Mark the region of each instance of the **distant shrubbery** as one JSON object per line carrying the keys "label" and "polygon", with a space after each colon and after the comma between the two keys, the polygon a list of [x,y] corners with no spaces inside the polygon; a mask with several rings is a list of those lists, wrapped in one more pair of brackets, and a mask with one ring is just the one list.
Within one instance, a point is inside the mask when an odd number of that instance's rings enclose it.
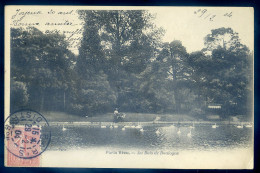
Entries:
{"label": "distant shrubbery", "polygon": [[28,102],[29,98],[29,95],[27,91],[27,87],[25,83],[23,82],[16,81],[12,81],[11,84],[11,91],[10,89],[11,96],[10,101],[12,109],[16,109],[20,108],[20,109],[26,106]]}

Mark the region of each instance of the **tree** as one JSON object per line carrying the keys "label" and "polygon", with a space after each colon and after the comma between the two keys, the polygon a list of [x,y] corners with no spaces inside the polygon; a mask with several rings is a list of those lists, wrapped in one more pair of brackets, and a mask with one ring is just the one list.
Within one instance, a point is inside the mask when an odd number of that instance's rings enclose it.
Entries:
{"label": "tree", "polygon": [[108,78],[103,69],[106,67],[107,59],[106,61],[105,56],[101,46],[101,41],[100,37],[98,33],[98,27],[97,20],[94,12],[86,11],[88,18],[86,21],[85,26],[86,27],[83,34],[83,38],[79,50],[79,54],[75,68],[76,74],[78,75],[76,85],[78,86],[73,86],[77,88],[71,96],[71,110],[79,114],[91,116],[97,113],[100,113],[108,111],[112,111],[112,107],[114,106],[116,98],[116,93],[112,90],[108,81]]}
{"label": "tree", "polygon": [[191,73],[190,70],[189,66],[187,66],[187,62],[188,54],[186,51],[186,49],[179,40],[176,40],[170,43],[165,43],[157,58],[158,62],[162,65],[160,65],[164,70],[164,72],[168,74],[168,77],[171,81],[171,85],[170,90],[174,90],[175,106],[175,111],[180,112],[181,110],[181,104],[186,102],[182,96],[182,88],[187,87],[188,87]]}
{"label": "tree", "polygon": [[209,102],[218,103],[222,104],[223,110],[223,115],[234,114],[236,115],[240,113],[247,114],[247,104],[248,100],[247,96],[249,95],[251,89],[250,85],[252,80],[252,57],[249,50],[245,45],[241,44],[240,40],[237,33],[230,28],[220,28],[211,31],[211,34],[207,35],[205,39],[205,47],[204,52],[211,52],[208,61],[207,59],[209,69],[204,72],[207,85],[207,90]]}
{"label": "tree", "polygon": [[27,93],[27,88],[26,84],[22,82],[12,81],[11,84],[11,94],[10,101],[11,111],[12,111],[26,107],[28,102],[29,96],[28,91]]}
{"label": "tree", "polygon": [[143,98],[142,105],[141,105],[146,112],[160,113],[171,112],[175,111],[175,91],[171,89],[172,87],[171,79],[169,77],[168,73],[165,73],[165,69],[163,65],[165,65],[157,61],[153,61],[151,65],[149,65],[145,71],[141,73],[140,92],[144,94],[142,94]]}
{"label": "tree", "polygon": [[[11,27],[11,66],[12,70],[11,77],[15,81],[20,81],[25,83],[28,89],[29,99],[30,105],[37,109],[43,110],[52,107],[52,105],[59,105],[59,102],[63,103],[63,98],[57,100],[59,94],[63,95],[69,84],[70,74],[71,67],[74,56],[67,48],[68,45],[63,36],[56,34],[44,34],[37,29],[29,26],[26,30],[21,28],[15,29]],[[45,99],[48,95],[48,101],[45,101]]]}
{"label": "tree", "polygon": [[190,68],[191,69],[190,78],[190,86],[191,90],[195,92],[197,96],[197,98],[194,103],[194,104],[200,108],[201,108],[206,105],[202,103],[208,100],[208,90],[210,77],[212,76],[212,71],[214,71],[214,65],[211,58],[207,56],[201,51],[196,51],[198,52],[192,52],[187,59],[187,64]]}
{"label": "tree", "polygon": [[101,39],[98,33],[99,27],[97,19],[94,12],[90,11],[85,11],[85,15],[87,15],[87,19],[85,21],[83,36],[79,50],[79,54],[76,68],[77,72],[81,75],[88,74],[86,75],[91,75],[99,71],[105,67],[107,62],[106,63],[105,55],[102,49],[101,43]]}
{"label": "tree", "polygon": [[202,51],[206,51],[211,54],[212,51],[220,47],[221,48],[223,48],[227,50],[231,50],[234,52],[235,52],[239,49],[244,49],[245,47],[245,45],[241,44],[238,34],[239,33],[234,32],[233,29],[229,28],[227,28],[221,27],[223,28],[213,29],[211,32],[211,33],[206,36],[204,40],[205,47]]}
{"label": "tree", "polygon": [[[152,18],[152,15],[143,10],[120,10],[98,11],[83,10],[79,12],[80,19],[84,20],[85,24],[85,30],[89,30],[92,25],[96,26],[95,30],[97,33],[93,34],[100,42],[102,49],[98,48],[95,49],[103,52],[105,57],[102,65],[104,73],[108,75],[108,80],[112,89],[116,92],[119,98],[123,98],[124,93],[129,92],[126,80],[122,79],[129,79],[126,77],[140,74],[145,69],[154,53],[162,31],[154,27],[151,22]],[[124,104],[117,99],[117,106]],[[132,90],[133,94],[137,91]],[[94,22],[91,26],[88,24]]]}
{"label": "tree", "polygon": [[111,88],[107,79],[107,77],[101,70],[97,73],[87,78],[78,77],[76,84],[74,85],[73,90],[70,95],[70,99],[69,112],[76,114],[92,116],[98,113],[103,113],[108,111],[112,111],[116,99],[116,95],[112,89]]}

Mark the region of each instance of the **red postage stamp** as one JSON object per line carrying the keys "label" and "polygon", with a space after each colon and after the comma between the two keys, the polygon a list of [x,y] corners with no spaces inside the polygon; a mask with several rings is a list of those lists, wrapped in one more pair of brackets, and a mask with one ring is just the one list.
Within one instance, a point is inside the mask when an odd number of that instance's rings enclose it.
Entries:
{"label": "red postage stamp", "polygon": [[50,141],[50,132],[45,130],[42,134],[44,128],[48,127],[48,123],[44,117],[40,114],[36,112],[32,111],[20,111],[15,113],[8,117],[5,123],[5,141],[7,154],[6,152],[6,166],[23,167],[40,167],[40,155],[44,152],[48,145]]}
{"label": "red postage stamp", "polygon": [[[41,152],[40,141],[40,128],[36,126],[31,128],[29,127],[26,128],[22,127],[16,127],[11,130],[6,134],[10,135],[6,137],[7,141],[7,146],[8,150],[7,155],[7,166],[14,166],[25,167],[29,166],[32,167],[36,167],[40,166],[40,157],[33,157],[37,154]],[[29,133],[32,129],[34,133]],[[28,159],[30,157],[34,158]]]}

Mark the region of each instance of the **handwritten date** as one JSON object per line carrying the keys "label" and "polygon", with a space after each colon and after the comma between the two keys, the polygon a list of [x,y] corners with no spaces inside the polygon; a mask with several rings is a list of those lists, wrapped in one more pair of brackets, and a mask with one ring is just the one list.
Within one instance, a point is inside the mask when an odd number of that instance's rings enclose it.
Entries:
{"label": "handwritten date", "polygon": [[[200,18],[202,18],[206,20],[213,21],[214,21],[214,20],[217,16],[216,14],[212,13],[207,9],[199,9],[195,11],[194,10],[194,14],[198,16]],[[228,18],[232,17],[232,12],[227,12],[229,13],[224,13],[223,16],[226,17],[230,17]]]}

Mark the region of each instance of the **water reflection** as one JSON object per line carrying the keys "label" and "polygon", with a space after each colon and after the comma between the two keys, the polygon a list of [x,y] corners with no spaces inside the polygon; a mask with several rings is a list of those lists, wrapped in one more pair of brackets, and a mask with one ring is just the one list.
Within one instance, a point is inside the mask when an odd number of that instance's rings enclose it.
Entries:
{"label": "water reflection", "polygon": [[239,129],[231,125],[221,125],[217,128],[212,128],[211,125],[197,125],[196,127],[184,126],[177,127],[175,126],[144,126],[142,131],[139,129],[129,127],[122,131],[123,126],[119,126],[116,128],[104,128],[89,126],[72,127],[68,126],[64,132],[64,126],[59,126],[51,127],[52,133],[52,138],[49,146],[49,150],[81,148],[99,147],[122,147],[126,148],[155,149],[164,149],[207,150],[212,150],[220,148],[228,148],[243,147],[247,148],[252,146],[252,136],[253,128],[247,128]]}

